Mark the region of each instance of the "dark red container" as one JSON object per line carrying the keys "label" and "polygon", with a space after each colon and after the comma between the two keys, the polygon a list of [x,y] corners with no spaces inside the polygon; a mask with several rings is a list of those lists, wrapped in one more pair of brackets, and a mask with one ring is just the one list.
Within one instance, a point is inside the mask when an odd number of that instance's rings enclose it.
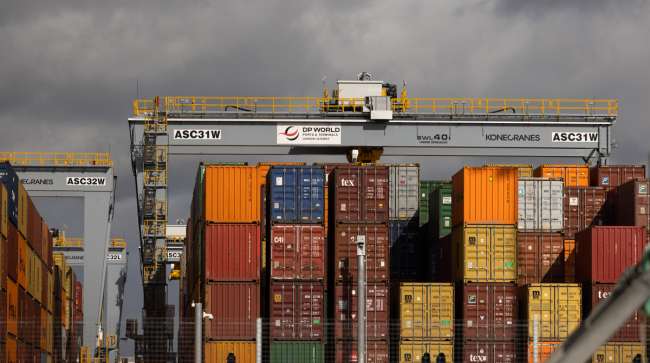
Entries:
{"label": "dark red container", "polygon": [[260,285],[256,282],[219,282],[205,285],[205,312],[213,315],[213,320],[205,320],[205,337],[209,340],[254,340],[256,336],[256,320],[260,315]]}
{"label": "dark red container", "polygon": [[647,239],[645,229],[641,227],[603,226],[595,226],[576,235],[576,277],[580,283],[615,283],[626,269],[637,263],[642,256]]}
{"label": "dark red container", "polygon": [[518,309],[517,285],[508,283],[468,283],[463,285],[462,301],[463,339],[470,339],[491,340],[496,339],[507,340],[514,339],[517,333],[516,329]]}
{"label": "dark red container", "polygon": [[[389,363],[389,343],[387,340],[373,341],[366,341],[366,363]],[[358,344],[356,340],[349,339],[347,340],[337,340],[335,347],[335,355],[336,359],[335,362],[349,363],[358,362],[357,345]]]}
{"label": "dark red container", "polygon": [[598,186],[607,188],[609,190],[613,189],[634,179],[645,179],[646,176],[645,165],[605,165],[603,166],[597,166],[592,168],[590,172],[591,184],[593,186]]}
{"label": "dark red container", "polygon": [[270,299],[270,338],[276,340],[323,340],[325,317],[324,311],[325,297],[325,290],[322,282],[285,282],[271,281],[270,288],[271,295]]}
{"label": "dark red container", "polygon": [[323,226],[319,225],[274,225],[271,230],[270,249],[270,266],[272,279],[293,280],[325,280],[326,253],[325,242],[325,232]]}
{"label": "dark red container", "polygon": [[564,233],[565,239],[575,239],[575,234],[588,228],[593,225],[602,225],[604,208],[607,197],[607,191],[601,187],[564,187]]}
{"label": "dark red container", "polygon": [[7,275],[15,282],[17,281],[18,265],[18,232],[16,228],[12,223],[8,223],[8,230],[7,247],[4,252],[5,263],[4,266],[5,266]]}
{"label": "dark red container", "polygon": [[[463,362],[470,363],[478,362],[493,363],[516,363],[518,357],[515,341],[463,341]],[[523,361],[523,357],[519,358]]]}
{"label": "dark red container", "polygon": [[616,203],[618,207],[616,215],[616,225],[641,226],[646,227],[646,231],[650,225],[650,190],[649,192],[650,182],[646,179],[627,182],[619,187],[617,194],[617,201]]}
{"label": "dark red container", "polygon": [[518,284],[523,285],[531,283],[554,282],[564,282],[564,238],[562,233],[548,232],[518,232],[517,237],[517,258]]}
{"label": "dark red container", "polygon": [[[633,315],[609,340],[611,342],[642,342],[641,330],[645,330],[645,322],[646,320],[642,312],[637,311]],[[615,284],[598,284],[589,284],[585,285],[585,298],[583,298],[585,317],[600,303],[607,298],[617,285]]]}
{"label": "dark red container", "polygon": [[6,291],[0,291],[0,342],[4,342],[6,338],[7,332],[7,318],[8,314],[7,309],[7,296]]}
{"label": "dark red container", "polygon": [[75,281],[74,303],[74,308],[76,312],[83,311],[83,290],[81,282],[77,281],[76,283]]}
{"label": "dark red container", "polygon": [[205,278],[209,281],[258,281],[260,277],[260,253],[261,249],[260,236],[260,227],[256,224],[206,224],[205,229]]}
{"label": "dark red container", "polygon": [[335,228],[334,244],[335,260],[334,272],[336,281],[353,281],[357,279],[357,242],[358,238],[365,238],[366,254],[366,278],[368,282],[373,282],[388,281],[390,275],[389,262],[389,232],[387,224],[338,224]]}
{"label": "dark red container", "polygon": [[333,207],[334,219],[336,223],[388,223],[389,185],[389,172],[387,166],[354,166],[339,166],[334,170],[332,182],[334,199]]}
{"label": "dark red container", "polygon": [[[368,283],[366,291],[366,302],[367,313],[366,320],[367,324],[366,333],[368,339],[389,339],[389,288],[386,284],[372,283]],[[345,284],[341,285],[336,285],[334,289],[335,299],[335,339],[353,339],[357,337],[357,288],[356,284]]]}

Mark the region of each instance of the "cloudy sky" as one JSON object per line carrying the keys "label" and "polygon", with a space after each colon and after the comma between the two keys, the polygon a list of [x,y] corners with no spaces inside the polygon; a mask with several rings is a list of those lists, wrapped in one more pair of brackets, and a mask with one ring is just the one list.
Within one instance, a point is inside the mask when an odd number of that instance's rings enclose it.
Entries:
{"label": "cloudy sky", "polygon": [[[622,106],[615,133],[618,147],[612,160],[622,162],[647,162],[650,134],[650,5],[648,0],[605,1],[556,0],[452,1],[240,1],[216,2],[187,0],[178,2],[117,0],[109,1],[66,0],[42,2],[3,0],[0,4],[0,146],[1,150],[112,151],[118,178],[118,203],[114,234],[126,236],[131,243],[131,257],[137,256],[137,228],[134,193],[129,160],[127,116],[138,89],[141,96],[168,95],[319,95],[323,75],[332,83],[337,79],[351,79],[360,71],[369,71],[379,79],[408,84],[412,97],[534,97],[619,98]],[[178,163],[171,181],[171,220],[187,217],[195,163]],[[125,316],[139,317],[142,300],[136,258],[131,258]],[[449,160],[437,167],[437,161],[418,160],[431,167],[422,172],[427,177],[443,177],[467,160]]]}

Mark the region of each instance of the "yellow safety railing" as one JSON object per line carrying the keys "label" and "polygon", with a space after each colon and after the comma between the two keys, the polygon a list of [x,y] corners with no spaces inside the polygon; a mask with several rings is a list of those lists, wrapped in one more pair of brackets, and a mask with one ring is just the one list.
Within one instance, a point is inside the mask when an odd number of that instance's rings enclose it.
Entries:
{"label": "yellow safety railing", "polygon": [[106,152],[0,152],[0,161],[8,161],[14,165],[37,166],[112,166],[113,164],[110,153]]}
{"label": "yellow safety railing", "polygon": [[70,237],[61,237],[57,238],[53,238],[53,245],[57,247],[83,247],[84,245],[84,241],[82,238]]}
{"label": "yellow safety railing", "polygon": [[[401,97],[392,99],[392,111],[405,113],[485,115],[496,114],[541,115],[552,116],[569,115],[592,116],[617,116],[619,108],[618,100],[610,99],[526,98],[407,98]],[[162,110],[168,113],[253,112],[280,113],[346,112],[362,112],[365,103],[363,98],[343,99],[319,97],[247,97],[167,96],[162,99]],[[134,116],[146,116],[152,114],[155,104],[153,100],[136,100],[133,104]]]}
{"label": "yellow safety railing", "polygon": [[121,238],[113,238],[111,242],[111,247],[116,248],[126,248],[127,246],[125,239]]}

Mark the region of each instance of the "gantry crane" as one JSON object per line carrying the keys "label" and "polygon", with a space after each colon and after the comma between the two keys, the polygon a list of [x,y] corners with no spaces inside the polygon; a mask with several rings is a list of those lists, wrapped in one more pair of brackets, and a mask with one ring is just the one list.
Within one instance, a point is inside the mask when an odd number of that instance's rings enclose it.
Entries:
{"label": "gantry crane", "polygon": [[398,95],[396,85],[381,81],[373,81],[365,72],[356,80],[338,82],[331,95],[325,89],[322,97],[296,97],[170,96],[134,100],[133,114],[129,119],[132,163],[138,194],[138,211],[141,229],[141,261],[145,296],[144,309],[147,362],[164,361],[163,357],[170,349],[172,342],[160,334],[166,330],[158,326],[147,327],[147,319],[162,321],[166,302],[166,246],[168,158],[175,155],[192,155],[203,158],[221,155],[260,156],[346,154],[350,160],[372,162],[383,156],[421,157],[473,156],[484,157],[572,157],[588,162],[603,162],[610,154],[612,146],[612,130],[618,115],[618,101],[603,99],[477,98],[409,98],[404,87]]}

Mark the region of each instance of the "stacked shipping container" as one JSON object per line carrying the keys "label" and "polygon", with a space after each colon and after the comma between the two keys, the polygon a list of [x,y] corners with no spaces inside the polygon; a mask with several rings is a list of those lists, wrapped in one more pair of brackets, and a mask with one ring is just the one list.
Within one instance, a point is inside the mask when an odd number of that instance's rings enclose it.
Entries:
{"label": "stacked shipping container", "polygon": [[[428,190],[428,194],[425,196],[428,210],[429,221],[420,233],[424,236],[423,241],[426,245],[423,255],[424,261],[420,261],[424,267],[423,270],[423,275],[427,281],[451,281],[451,254],[452,210],[452,186],[450,182],[430,181],[426,181],[421,183],[421,190]],[[422,188],[423,184],[426,188]]]}

